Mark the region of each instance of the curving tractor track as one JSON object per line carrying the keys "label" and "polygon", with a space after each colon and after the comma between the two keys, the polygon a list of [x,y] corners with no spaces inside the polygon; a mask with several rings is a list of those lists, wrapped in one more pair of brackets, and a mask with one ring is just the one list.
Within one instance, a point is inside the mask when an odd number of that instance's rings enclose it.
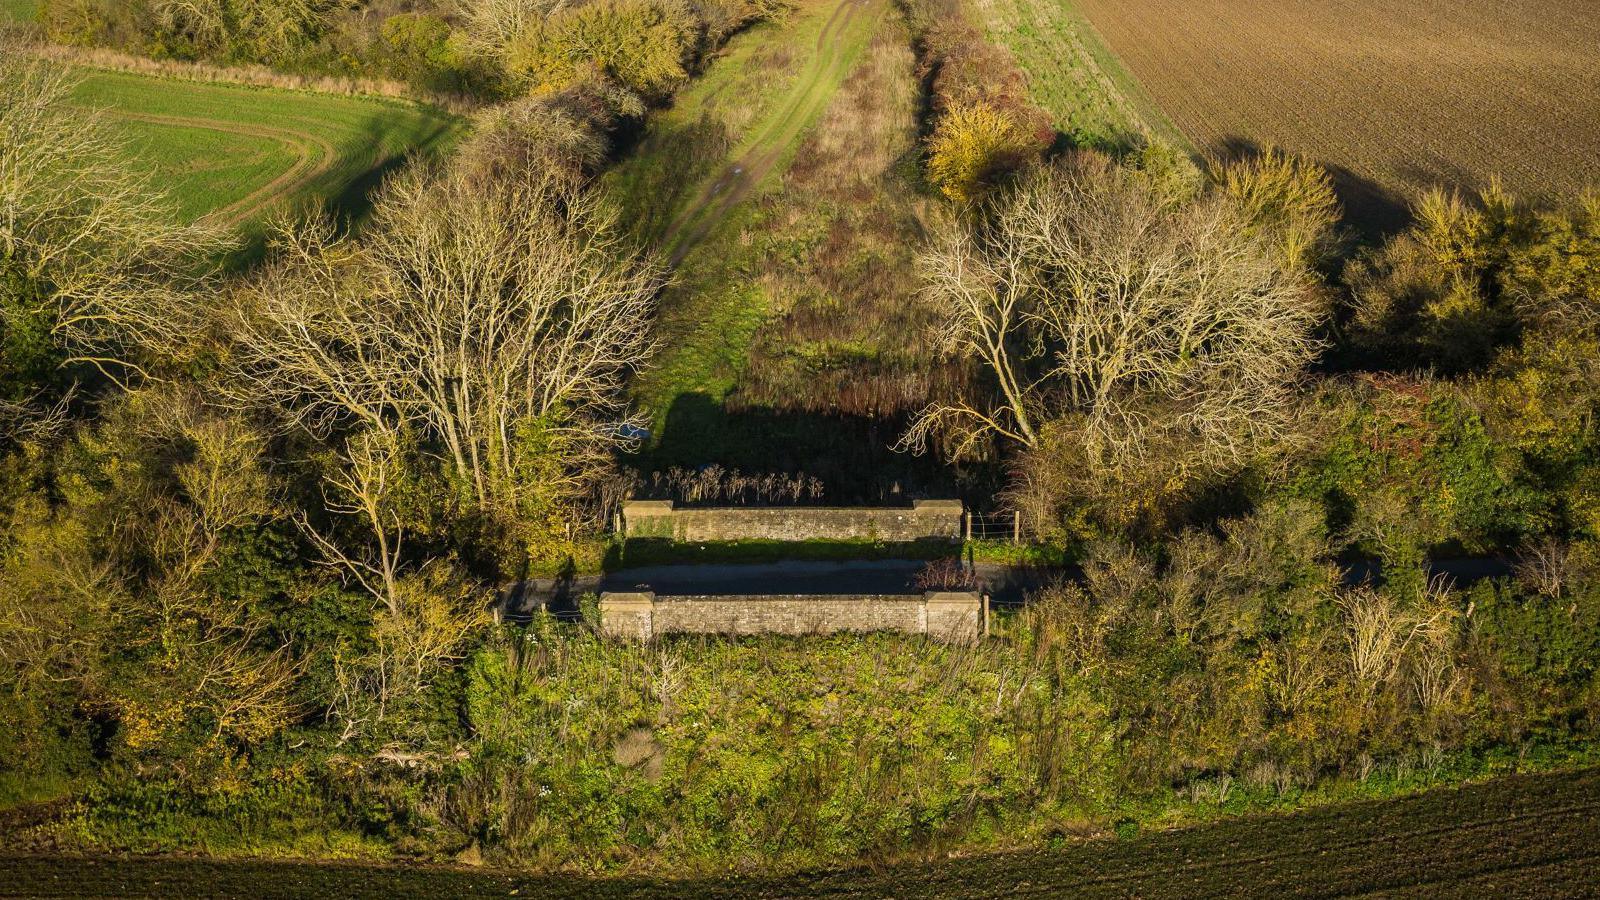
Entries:
{"label": "curving tractor track", "polygon": [[230,228],[242,224],[277,198],[290,195],[311,184],[331,171],[338,159],[337,149],[326,139],[306,131],[207,118],[127,112],[112,109],[106,113],[125,120],[178,127],[205,129],[223,133],[265,138],[280,142],[294,153],[296,161],[290,168],[237,201],[207,214],[205,219]]}

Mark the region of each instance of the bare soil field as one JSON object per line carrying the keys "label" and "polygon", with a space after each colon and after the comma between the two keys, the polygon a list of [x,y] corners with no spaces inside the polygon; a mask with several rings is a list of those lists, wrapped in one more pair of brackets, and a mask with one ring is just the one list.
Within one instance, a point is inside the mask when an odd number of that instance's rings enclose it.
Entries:
{"label": "bare soil field", "polygon": [[1055,0],[1075,7],[1177,126],[1199,147],[1213,152],[1243,152],[1268,143],[1308,155],[1333,169],[1348,197],[1368,217],[1393,213],[1393,202],[1435,183],[1474,189],[1498,174],[1509,190],[1525,196],[1569,194],[1600,182],[1600,19],[1591,0]]}

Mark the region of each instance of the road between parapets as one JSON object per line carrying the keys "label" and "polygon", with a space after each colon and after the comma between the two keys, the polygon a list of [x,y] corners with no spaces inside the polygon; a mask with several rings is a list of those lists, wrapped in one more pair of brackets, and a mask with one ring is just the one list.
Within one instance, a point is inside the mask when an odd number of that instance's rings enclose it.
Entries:
{"label": "road between parapets", "polygon": [[[650,591],[665,596],[698,595],[775,595],[900,594],[920,592],[918,582],[929,561],[921,559],[797,560],[762,563],[693,563],[624,568],[602,575],[581,575],[566,579],[533,579],[511,589],[524,600],[569,598],[586,593]],[[1028,594],[1061,580],[1081,580],[1083,572],[1075,566],[1057,567],[1016,566],[979,562],[972,565],[975,586],[1001,605],[1022,603]],[[1457,585],[1511,574],[1509,561],[1495,557],[1461,557],[1429,561],[1429,576],[1445,578]],[[1344,580],[1354,585],[1381,575],[1376,561],[1345,562]]]}
{"label": "road between parapets", "polygon": [[673,267],[677,265],[725,219],[734,208],[750,197],[779,164],[792,157],[809,128],[826,107],[887,5],[887,0],[840,0],[821,30],[814,53],[794,86],[765,119],[751,130],[753,135],[736,158],[706,179],[667,230],[665,241]]}

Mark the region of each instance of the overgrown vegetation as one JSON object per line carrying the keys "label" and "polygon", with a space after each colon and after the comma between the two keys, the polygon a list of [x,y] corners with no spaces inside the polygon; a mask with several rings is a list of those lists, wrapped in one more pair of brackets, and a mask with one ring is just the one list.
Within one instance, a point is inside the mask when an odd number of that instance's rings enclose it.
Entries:
{"label": "overgrown vegetation", "polygon": [[172,0],[40,0],[35,16],[51,39],[67,44],[110,47],[162,59],[202,60],[226,64],[266,64],[288,72],[394,78],[423,90],[492,99],[558,91],[589,80],[632,93],[621,105],[659,99],[682,81],[701,56],[740,27],[782,9],[782,4],[761,0],[714,3],[663,2],[659,0],[602,0],[573,6],[536,0],[425,0],[413,3],[317,0],[214,0],[199,3]]}
{"label": "overgrown vegetation", "polygon": [[[483,111],[450,157],[389,172],[357,234],[325,215],[279,216],[259,266],[219,273],[229,238],[176,212],[102,116],[73,103],[69,73],[29,53],[0,52],[0,710],[0,805],[22,808],[10,847],[452,859],[554,870],[713,873],[927,858],[1402,792],[1428,783],[1593,761],[1600,697],[1600,199],[1530,206],[1501,193],[1428,196],[1409,231],[1351,250],[1325,172],[1277,151],[1203,168],[1160,142],[1105,142],[1117,152],[1060,148],[1010,57],[987,44],[959,5],[804,7],[793,29],[751,28],[606,172],[627,119],[670,95],[728,35],[773,8],[622,0],[556,7],[502,0],[457,8],[49,0],[42,13],[58,34],[177,56],[316,67],[361,33],[419,49],[410,75],[465,59],[454,84],[507,101]],[[597,636],[593,598],[521,625],[497,621],[491,599],[507,582],[579,569],[623,496],[641,488],[691,502],[897,501],[933,485],[995,499],[1038,546],[973,549],[996,561],[1053,565],[1059,577],[972,648],[889,635],[608,643]],[[881,544],[641,549],[630,562],[884,555]],[[1430,576],[1429,559],[1458,553],[1504,556],[1515,574],[1459,585]],[[969,577],[945,564],[929,583]]]}

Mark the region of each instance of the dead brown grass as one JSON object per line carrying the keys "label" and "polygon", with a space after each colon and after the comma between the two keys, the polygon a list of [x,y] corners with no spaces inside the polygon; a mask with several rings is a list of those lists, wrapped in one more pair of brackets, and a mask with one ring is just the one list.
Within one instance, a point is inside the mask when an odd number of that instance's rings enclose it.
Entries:
{"label": "dead brown grass", "polygon": [[1417,0],[1405,3],[1373,0],[1072,0],[1177,125],[1200,147],[1227,154],[1270,143],[1310,156],[1333,169],[1359,202],[1383,190],[1404,199],[1433,184],[1476,189],[1498,175],[1512,191],[1531,197],[1573,193],[1600,176],[1600,21],[1590,0]]}

